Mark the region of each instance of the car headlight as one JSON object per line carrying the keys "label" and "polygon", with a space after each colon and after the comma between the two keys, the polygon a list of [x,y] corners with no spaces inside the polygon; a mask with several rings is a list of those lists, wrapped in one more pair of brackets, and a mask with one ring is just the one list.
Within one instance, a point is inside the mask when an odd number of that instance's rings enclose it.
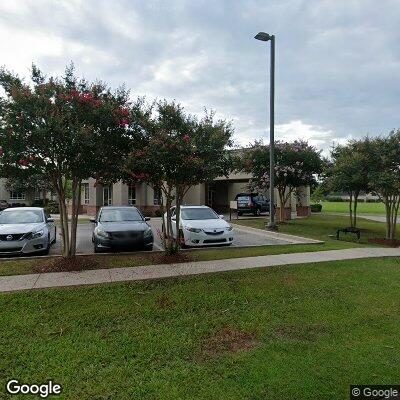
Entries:
{"label": "car headlight", "polygon": [[150,227],[149,229],[147,229],[144,233],[144,237],[151,237],[152,235],[152,231]]}
{"label": "car headlight", "polygon": [[43,229],[32,233],[31,239],[32,237],[32,239],[41,237],[42,235],[43,237],[44,231]]}
{"label": "car headlight", "polygon": [[231,226],[229,226],[227,227],[226,228],[227,231],[232,231],[233,229],[233,227]]}
{"label": "car headlight", "polygon": [[203,230],[202,229],[190,227],[185,227],[185,229],[191,232],[198,233],[199,233]]}
{"label": "car headlight", "polygon": [[109,236],[108,232],[105,231],[99,228],[96,228],[95,232],[96,234],[97,235],[104,238],[109,238]]}

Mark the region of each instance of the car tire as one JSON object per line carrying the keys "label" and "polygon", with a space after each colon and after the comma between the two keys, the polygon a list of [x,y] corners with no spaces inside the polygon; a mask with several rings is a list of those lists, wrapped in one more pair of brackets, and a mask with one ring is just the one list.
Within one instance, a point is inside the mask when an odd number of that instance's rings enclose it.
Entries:
{"label": "car tire", "polygon": [[242,216],[244,214],[241,212],[236,213],[239,215],[237,216]]}
{"label": "car tire", "polygon": [[94,253],[101,253],[101,249],[98,247],[96,242],[94,240]]}
{"label": "car tire", "polygon": [[49,254],[51,245],[50,235],[49,233],[48,238],[47,247],[42,251],[41,251],[40,255],[47,255]]}
{"label": "car tire", "polygon": [[142,249],[145,251],[153,251],[153,246],[147,247],[147,246]]}

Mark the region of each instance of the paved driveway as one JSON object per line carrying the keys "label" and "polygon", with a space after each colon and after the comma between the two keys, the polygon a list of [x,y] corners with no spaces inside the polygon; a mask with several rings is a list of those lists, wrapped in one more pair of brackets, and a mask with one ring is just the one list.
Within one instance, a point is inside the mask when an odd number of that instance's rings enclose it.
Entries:
{"label": "paved driveway", "polygon": [[[291,243],[290,239],[286,238],[283,239],[273,234],[259,230],[234,225],[235,240],[231,247],[256,246],[283,244]],[[93,253],[93,245],[91,241],[93,226],[91,222],[82,222],[78,224],[77,241],[77,253]],[[152,228],[155,240],[154,250],[162,250],[160,238],[158,232],[161,231],[161,218],[152,218],[149,222]],[[59,236],[60,230],[58,226],[57,233],[58,238],[56,244],[52,246],[51,254],[61,254],[61,241]]]}

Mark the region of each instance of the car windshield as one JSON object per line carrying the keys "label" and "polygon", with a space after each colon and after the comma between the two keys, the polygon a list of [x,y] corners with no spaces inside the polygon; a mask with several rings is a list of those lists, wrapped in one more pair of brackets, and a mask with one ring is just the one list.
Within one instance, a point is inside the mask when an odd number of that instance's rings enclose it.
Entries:
{"label": "car windshield", "polygon": [[144,221],[138,210],[133,208],[131,209],[122,209],[102,210],[100,215],[99,222],[113,222],[136,221]]}
{"label": "car windshield", "polygon": [[238,196],[237,199],[239,201],[244,201],[249,202],[250,200],[250,196]]}
{"label": "car windshield", "polygon": [[212,209],[208,208],[185,208],[181,210],[181,218],[184,220],[200,220],[215,219],[219,219],[219,217]]}
{"label": "car windshield", "polygon": [[17,224],[38,223],[43,222],[43,212],[39,210],[14,210],[12,211],[3,211],[0,215],[0,224]]}

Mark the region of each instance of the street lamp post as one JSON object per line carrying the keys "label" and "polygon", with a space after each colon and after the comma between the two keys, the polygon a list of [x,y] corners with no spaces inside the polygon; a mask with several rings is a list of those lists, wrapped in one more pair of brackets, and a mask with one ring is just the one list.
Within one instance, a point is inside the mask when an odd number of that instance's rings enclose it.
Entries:
{"label": "street lamp post", "polygon": [[274,153],[275,148],[274,135],[274,103],[275,81],[275,36],[264,32],[259,32],[254,38],[265,42],[269,41],[271,42],[270,49],[270,172],[269,176],[270,182],[270,210],[269,221],[266,225],[267,229],[276,231],[278,227],[275,222],[274,188],[274,168],[275,164]]}

